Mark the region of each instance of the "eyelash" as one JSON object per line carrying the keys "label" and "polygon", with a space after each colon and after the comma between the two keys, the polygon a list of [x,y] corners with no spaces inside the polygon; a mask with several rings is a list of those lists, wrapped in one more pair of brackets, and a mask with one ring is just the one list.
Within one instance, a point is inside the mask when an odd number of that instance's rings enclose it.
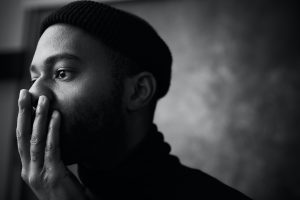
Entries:
{"label": "eyelash", "polygon": [[[69,79],[71,75],[71,73],[70,75],[71,71],[64,69],[57,69],[54,74],[54,78],[57,79],[62,80]],[[65,78],[59,78],[59,76],[61,72],[64,72],[65,73],[67,77]],[[32,79],[30,82],[31,85],[33,85],[37,79]]]}
{"label": "eyelash", "polygon": [[58,69],[57,71],[56,69],[54,76],[56,77],[54,78],[63,79],[65,78],[59,78],[60,73],[63,72],[64,72],[66,76],[71,75],[68,73],[72,73],[71,72],[64,69]]}

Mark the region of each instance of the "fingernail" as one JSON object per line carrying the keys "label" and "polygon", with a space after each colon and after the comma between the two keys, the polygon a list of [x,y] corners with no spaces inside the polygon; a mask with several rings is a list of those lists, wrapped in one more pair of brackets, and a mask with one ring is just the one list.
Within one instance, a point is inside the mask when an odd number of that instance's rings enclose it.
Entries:
{"label": "fingernail", "polygon": [[43,96],[40,96],[38,102],[37,108],[36,109],[36,113],[40,113],[41,112],[41,108],[43,105],[45,101]]}
{"label": "fingernail", "polygon": [[26,101],[27,103],[26,99],[27,91],[24,89],[20,90],[20,92],[18,102],[18,106],[20,110],[20,111],[24,111],[24,109],[26,106]]}
{"label": "fingernail", "polygon": [[20,90],[19,98],[21,99],[25,99],[27,94],[27,93],[25,89],[21,89],[23,90]]}
{"label": "fingernail", "polygon": [[39,103],[39,105],[44,104],[46,100],[45,96],[40,96],[39,99],[38,105]]}
{"label": "fingernail", "polygon": [[52,114],[52,118],[57,118],[59,114],[58,111],[54,110]]}

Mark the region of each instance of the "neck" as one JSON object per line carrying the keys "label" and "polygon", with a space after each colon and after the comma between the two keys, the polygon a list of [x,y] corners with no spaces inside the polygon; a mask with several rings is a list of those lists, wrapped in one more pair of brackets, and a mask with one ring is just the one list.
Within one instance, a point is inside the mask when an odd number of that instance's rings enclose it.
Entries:
{"label": "neck", "polygon": [[116,168],[109,171],[95,170],[91,170],[83,166],[79,166],[78,169],[79,176],[83,184],[94,193],[110,199],[118,199],[126,193],[132,196],[130,191],[137,192],[142,192],[142,189],[149,180],[157,180],[157,177],[163,176],[171,170],[170,166],[178,166],[179,162],[177,158],[170,155],[170,146],[164,142],[163,136],[157,129],[155,125],[152,125],[150,129],[151,133],[144,139],[134,152],[131,153],[130,157]]}
{"label": "neck", "polygon": [[118,137],[105,143],[107,144],[104,144],[105,148],[101,148],[96,152],[99,152],[92,161],[85,161],[78,163],[88,169],[94,170],[109,171],[114,169],[127,159],[131,154],[139,145],[144,139],[151,130],[152,125],[152,121],[144,117],[138,116],[133,116],[131,117],[127,117],[123,126],[117,129],[116,133],[112,133]]}
{"label": "neck", "polygon": [[151,130],[152,124],[152,120],[150,120],[144,117],[136,117],[130,122],[132,123],[127,123],[127,125],[126,129],[128,132],[127,139],[126,144],[127,142],[127,150],[130,151],[136,148],[143,140]]}

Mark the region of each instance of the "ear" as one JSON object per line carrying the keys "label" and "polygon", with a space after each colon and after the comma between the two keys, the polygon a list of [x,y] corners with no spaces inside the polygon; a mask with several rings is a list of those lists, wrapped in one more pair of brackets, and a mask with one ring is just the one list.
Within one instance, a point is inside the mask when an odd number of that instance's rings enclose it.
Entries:
{"label": "ear", "polygon": [[156,91],[156,80],[153,75],[152,73],[146,72],[142,72],[136,75],[135,75],[130,78],[128,95],[127,98],[127,109],[130,111],[136,111],[148,105],[151,101]]}

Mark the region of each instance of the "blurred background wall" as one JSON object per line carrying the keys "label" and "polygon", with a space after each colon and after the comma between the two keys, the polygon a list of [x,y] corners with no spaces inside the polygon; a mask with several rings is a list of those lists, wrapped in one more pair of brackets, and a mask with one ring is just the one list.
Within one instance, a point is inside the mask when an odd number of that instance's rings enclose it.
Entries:
{"label": "blurred background wall", "polygon": [[12,139],[15,130],[14,126],[15,112],[18,85],[19,81],[18,66],[21,62],[21,57],[19,56],[22,51],[23,17],[22,9],[20,4],[20,0],[1,0],[0,3],[0,65],[0,199],[6,199],[6,191],[8,191],[10,187],[8,183],[11,178],[12,167],[11,166],[12,148],[13,144]]}
{"label": "blurred background wall", "polygon": [[[299,102],[300,98],[299,37],[298,7],[291,1],[207,0],[133,0],[129,1],[112,1],[112,5],[133,12],[149,21],[170,46],[174,58],[172,86],[168,96],[159,102],[155,120],[166,139],[172,146],[172,152],[180,157],[183,163],[201,169],[255,199],[300,199],[300,169]],[[18,89],[26,86],[21,79],[1,76],[0,85],[1,106],[0,119],[0,199],[25,199],[21,187],[26,187],[19,179],[19,163],[15,150],[14,138],[17,96]],[[28,17],[35,13],[43,14],[67,1],[59,0],[52,1],[40,0],[5,0],[0,2],[0,53],[5,54],[17,54],[21,52],[31,52],[37,37],[31,35],[36,32],[40,19]],[[3,68],[11,66],[1,63],[1,73],[6,72]],[[25,59],[30,60],[32,56],[28,53]],[[20,64],[21,70],[27,66]]]}

